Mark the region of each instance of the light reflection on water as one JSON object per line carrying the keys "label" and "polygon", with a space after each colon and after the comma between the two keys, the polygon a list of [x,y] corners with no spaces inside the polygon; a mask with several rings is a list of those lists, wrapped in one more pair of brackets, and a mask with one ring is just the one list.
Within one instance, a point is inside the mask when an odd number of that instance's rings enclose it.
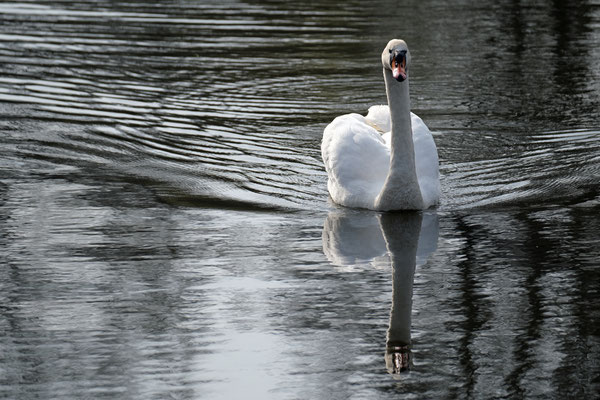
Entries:
{"label": "light reflection on water", "polygon": [[[358,2],[236,2],[76,2],[0,3],[0,161],[0,398],[44,398],[291,398],[596,398],[600,390],[600,341],[598,303],[600,126],[599,11],[593,2],[481,4]],[[337,114],[361,111],[386,100],[378,61],[381,48],[392,35],[406,39],[415,58],[410,81],[413,108],[432,127],[440,154],[443,198],[439,209],[416,214],[383,214],[338,208],[328,202],[319,148],[322,129]]]}

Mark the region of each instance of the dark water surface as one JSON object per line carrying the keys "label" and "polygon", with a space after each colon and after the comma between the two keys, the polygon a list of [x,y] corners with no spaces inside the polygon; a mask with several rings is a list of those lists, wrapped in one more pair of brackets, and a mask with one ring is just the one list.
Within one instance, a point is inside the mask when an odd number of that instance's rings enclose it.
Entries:
{"label": "dark water surface", "polygon": [[[105,2],[27,1],[0,3],[0,398],[15,399],[202,399],[599,398],[600,389],[600,4],[597,0],[560,2],[426,1],[191,1]],[[336,116],[386,102],[379,54],[391,37],[405,38],[412,51],[411,92],[413,109],[433,129],[440,156],[443,199],[438,209],[423,213],[383,214],[339,208],[329,203],[319,147],[323,128]]]}

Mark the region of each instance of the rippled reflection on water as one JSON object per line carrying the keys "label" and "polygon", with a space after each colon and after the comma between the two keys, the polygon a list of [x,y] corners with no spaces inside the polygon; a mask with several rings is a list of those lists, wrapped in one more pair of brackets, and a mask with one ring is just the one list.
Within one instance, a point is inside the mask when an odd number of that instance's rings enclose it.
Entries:
{"label": "rippled reflection on water", "polygon": [[[312,398],[596,398],[600,390],[599,276],[600,76],[600,8],[592,1],[505,4],[426,2],[297,2],[83,2],[37,1],[0,4],[0,322],[0,397],[13,398]],[[440,154],[443,198],[439,209],[417,214],[382,214],[337,208],[328,202],[319,148],[322,129],[334,116],[386,101],[378,59],[382,47],[393,36],[406,38],[413,54],[411,90],[413,108],[433,130]]]}

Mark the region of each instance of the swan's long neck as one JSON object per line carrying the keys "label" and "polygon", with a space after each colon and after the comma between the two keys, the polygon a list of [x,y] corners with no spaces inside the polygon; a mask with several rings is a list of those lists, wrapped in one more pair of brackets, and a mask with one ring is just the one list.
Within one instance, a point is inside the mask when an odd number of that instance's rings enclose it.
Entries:
{"label": "swan's long neck", "polygon": [[409,86],[408,79],[401,83],[394,79],[390,70],[384,68],[384,77],[391,116],[391,152],[390,167],[386,181],[375,202],[375,208],[379,210],[390,210],[397,209],[415,210],[422,209],[424,205],[416,173],[414,147],[412,132],[410,109]]}

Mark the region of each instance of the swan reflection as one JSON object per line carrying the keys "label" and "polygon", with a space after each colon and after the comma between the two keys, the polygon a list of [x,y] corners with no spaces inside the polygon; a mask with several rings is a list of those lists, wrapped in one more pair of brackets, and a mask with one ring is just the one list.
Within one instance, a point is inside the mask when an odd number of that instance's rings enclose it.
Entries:
{"label": "swan reflection", "polygon": [[412,364],[411,343],[411,322],[413,283],[416,267],[425,264],[429,255],[436,250],[438,237],[438,220],[436,212],[409,212],[377,214],[372,212],[338,209],[330,213],[325,222],[323,232],[323,249],[326,256],[334,265],[349,268],[362,264],[369,264],[377,266],[392,265],[392,303],[389,326],[387,333],[385,361],[388,372],[395,377],[410,370]]}

